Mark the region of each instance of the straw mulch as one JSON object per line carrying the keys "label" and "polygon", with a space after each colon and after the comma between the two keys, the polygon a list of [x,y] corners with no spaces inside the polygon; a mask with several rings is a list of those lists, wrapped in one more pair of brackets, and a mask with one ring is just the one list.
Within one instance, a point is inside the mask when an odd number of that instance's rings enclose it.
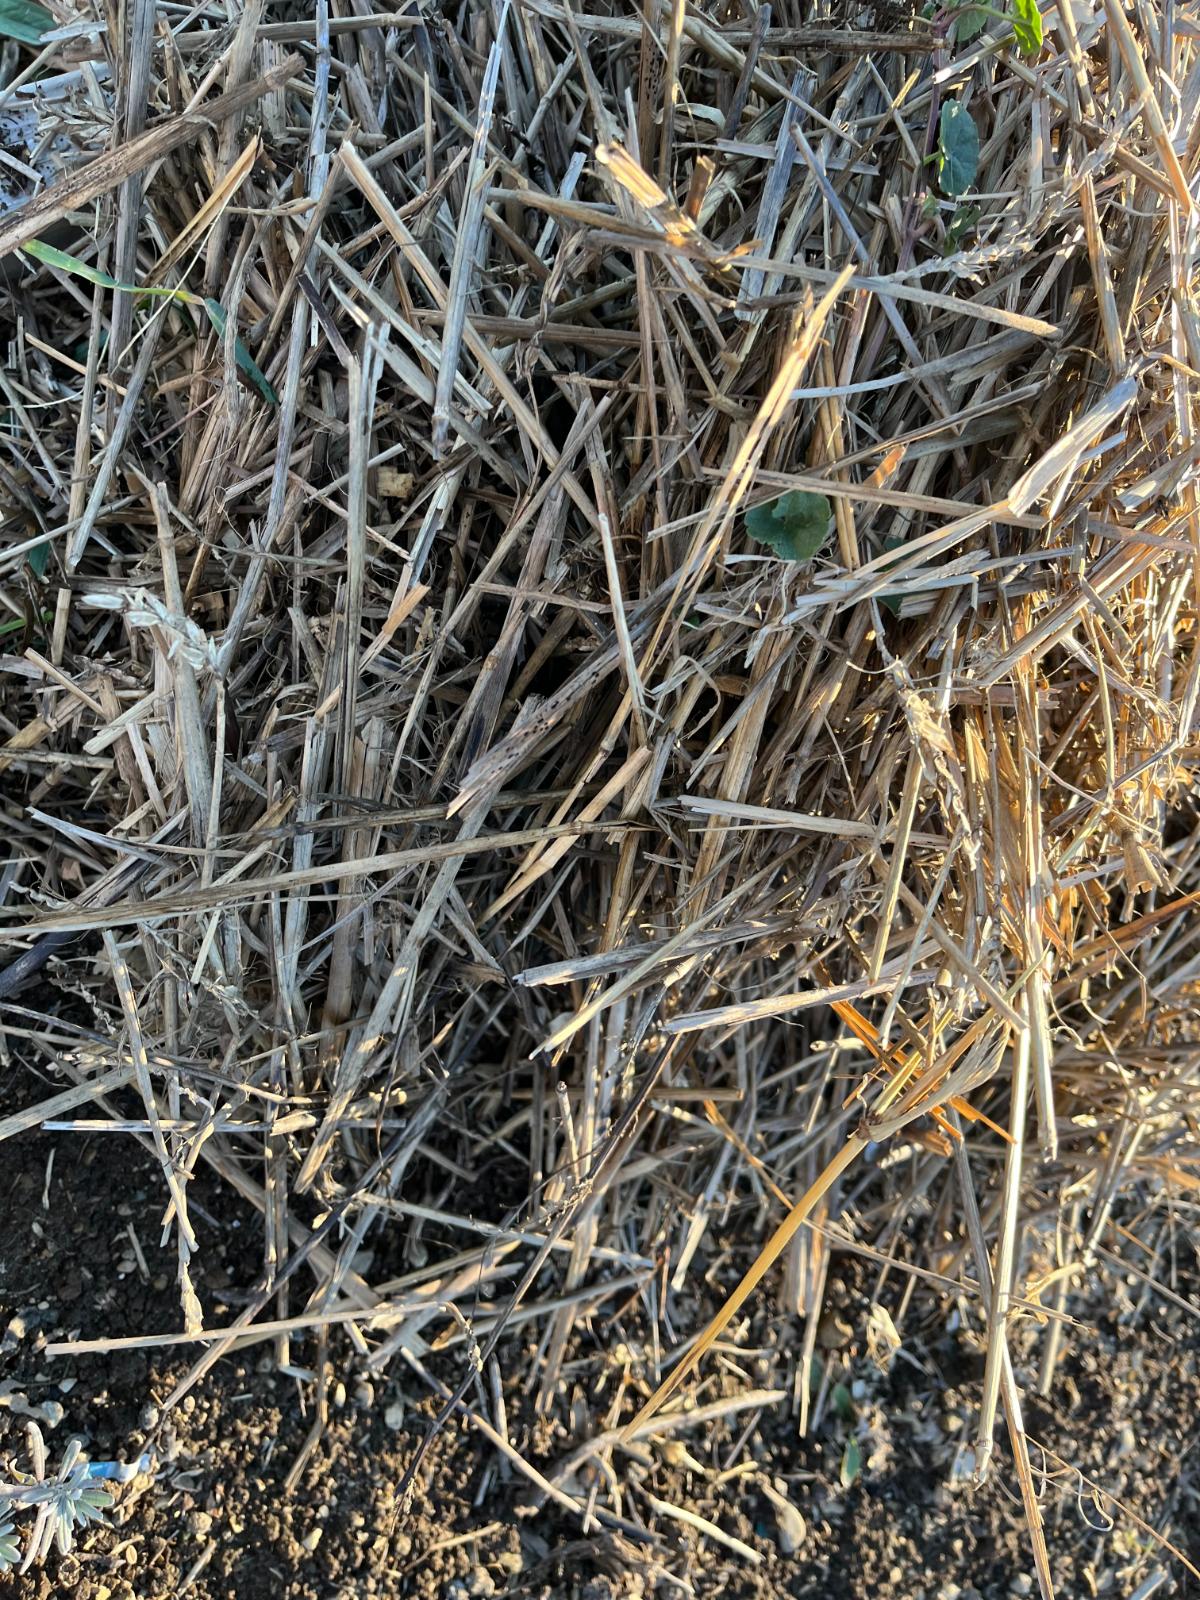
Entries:
{"label": "straw mulch", "polygon": [[[234,1331],[205,1343],[170,1406],[242,1335],[353,1352],[375,1371],[456,1339],[466,1383],[508,1324],[535,1327],[545,1408],[583,1318],[641,1307],[643,1383],[592,1420],[620,1479],[619,1428],[661,1379],[704,1383],[704,1351],[751,1293],[802,1312],[810,1357],[832,1258],[863,1255],[899,1338],[916,1300],[955,1297],[987,1347],[971,1470],[1003,1472],[1023,1494],[1044,1594],[1052,1590],[1022,1418],[1022,1385],[1053,1387],[1063,1321],[1088,1277],[1131,1255],[1153,1278],[1168,1207],[1197,1190],[1198,599],[1197,28],[1180,10],[1078,0],[1046,10],[1042,44],[1023,52],[1002,17],[787,7],[577,8],[563,0],[379,13],[358,6],[129,7],[122,39],[109,12],[52,0],[59,34],[12,62],[0,112],[35,104],[38,144],[19,152],[33,197],[5,211],[3,778],[6,1050],[51,1072],[57,1092],[0,1126],[105,1117],[156,1152],[178,1265],[181,1331],[201,1328],[187,1179],[205,1163],[261,1215],[262,1278]],[[650,1331],[729,1225],[746,1241],[743,1288],[708,1331],[679,1314]],[[791,490],[827,496],[832,516],[816,556],[786,561],[748,532],[745,514]],[[955,102],[979,132],[978,164],[961,195],[938,155],[945,106]],[[399,1280],[369,1267],[387,1236],[422,1242]],[[1040,1373],[1013,1366],[1013,1329],[1040,1317]],[[585,1513],[626,1526],[602,1477]],[[140,297],[111,283],[189,291]]]}

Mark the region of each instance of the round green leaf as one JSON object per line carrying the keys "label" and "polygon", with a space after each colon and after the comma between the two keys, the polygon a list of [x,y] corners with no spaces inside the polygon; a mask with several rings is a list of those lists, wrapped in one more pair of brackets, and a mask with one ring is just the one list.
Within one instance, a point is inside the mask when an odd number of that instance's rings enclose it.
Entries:
{"label": "round green leaf", "polygon": [[980,8],[966,3],[956,9],[954,24],[954,39],[956,44],[964,45],[984,31],[988,20],[987,12]]}
{"label": "round green leaf", "polygon": [[1014,34],[1021,52],[1028,56],[1035,56],[1040,53],[1044,37],[1042,17],[1036,0],[1013,0],[1013,13],[1012,22]]}
{"label": "round green leaf", "polygon": [[944,193],[952,197],[960,195],[975,181],[979,163],[980,145],[978,130],[970,113],[960,102],[950,101],[943,106],[939,122],[938,161],[938,181]]}
{"label": "round green leaf", "polygon": [[767,545],[784,559],[800,562],[812,559],[825,543],[829,535],[832,511],[829,500],[822,494],[804,491],[789,491],[776,499],[748,510],[745,519],[747,529],[756,540]]}
{"label": "round green leaf", "polygon": [[842,1460],[840,1474],[841,1484],[846,1488],[851,1487],[860,1474],[861,1468],[861,1455],[860,1448],[856,1440],[852,1437],[846,1443]]}

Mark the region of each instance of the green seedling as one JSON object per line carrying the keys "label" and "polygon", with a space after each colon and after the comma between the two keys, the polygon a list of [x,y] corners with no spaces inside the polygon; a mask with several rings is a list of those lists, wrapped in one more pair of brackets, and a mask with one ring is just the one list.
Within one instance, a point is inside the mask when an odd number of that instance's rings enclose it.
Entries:
{"label": "green seedling", "polygon": [[55,26],[54,18],[41,6],[30,0],[0,0],[0,37],[9,38],[21,43],[38,44],[42,34]]}
{"label": "green seedling", "polygon": [[774,500],[748,510],[745,516],[746,529],[756,540],[767,545],[783,559],[798,562],[808,561],[816,555],[829,537],[832,510],[828,498],[822,494],[804,491],[789,491]]}
{"label": "green seedling", "polygon": [[1032,57],[1040,53],[1044,37],[1044,30],[1040,11],[1035,0],[1013,0],[1012,12],[1004,11],[985,3],[973,3],[969,1],[955,8],[954,38],[957,44],[965,44],[982,32],[990,18],[996,20],[1010,28],[1022,53]]}
{"label": "green seedling", "polygon": [[[35,240],[27,243],[22,247],[26,253],[44,264],[82,278],[98,286],[143,297],[165,297],[185,306],[202,308],[219,336],[224,337],[227,324],[227,313],[218,301],[210,297],[202,297],[185,290],[159,286],[145,286],[121,283],[103,271],[78,260],[67,252]],[[235,359],[238,367],[268,403],[278,405],[278,395],[239,337],[235,338]]]}
{"label": "green seedling", "polygon": [[937,157],[937,174],[939,183],[944,193],[956,198],[974,183],[978,169],[980,150],[979,133],[973,118],[967,108],[957,101],[951,101],[943,106],[940,116]]}

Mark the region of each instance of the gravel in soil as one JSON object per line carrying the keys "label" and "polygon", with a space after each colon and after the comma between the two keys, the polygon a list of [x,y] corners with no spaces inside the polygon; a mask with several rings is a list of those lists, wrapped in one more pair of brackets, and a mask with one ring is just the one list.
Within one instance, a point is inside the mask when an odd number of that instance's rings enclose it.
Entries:
{"label": "gravel in soil", "polygon": [[[1035,1592],[1020,1512],[1003,1460],[984,1491],[955,1486],[954,1463],[972,1425],[983,1358],[966,1334],[928,1326],[881,1372],[860,1340],[868,1303],[851,1267],[836,1281],[821,1357],[830,1370],[819,1422],[801,1439],[790,1403],[734,1415],[614,1457],[627,1515],[655,1527],[655,1541],[639,1545],[613,1529],[588,1531],[552,1507],[534,1510],[531,1485],[463,1422],[441,1432],[425,1460],[408,1510],[397,1504],[397,1487],[438,1405],[409,1368],[367,1378],[338,1333],[330,1339],[329,1419],[290,1493],[286,1483],[313,1427],[314,1385],[276,1371],[273,1347],[262,1343],[221,1360],[168,1416],[158,1404],[196,1359],[192,1346],[53,1359],[43,1349],[50,1339],[175,1331],[180,1322],[172,1251],[158,1248],[161,1173],[122,1135],[40,1135],[10,1141],[0,1179],[0,1329],[0,1464],[26,1466],[24,1428],[30,1410],[43,1428],[53,1463],[74,1434],[92,1458],[131,1461],[153,1448],[156,1466],[120,1488],[113,1514],[69,1555],[4,1583],[21,1600],[71,1593],[83,1600],[159,1600],[185,1593],[199,1600],[345,1600],[365,1596],[460,1600],[496,1594],[598,1600],[651,1594],[989,1600]],[[1079,1473],[1048,1464],[1043,1507],[1061,1595],[1125,1597],[1162,1567],[1161,1600],[1200,1592],[1153,1535],[1161,1532],[1194,1557],[1200,1548],[1198,1323],[1180,1307],[1149,1296],[1132,1279],[1129,1295],[1069,1331],[1052,1402],[1026,1399],[1029,1433],[1126,1506],[1099,1499]],[[556,1414],[539,1415],[521,1386],[505,1386],[506,1425],[514,1448],[547,1475],[607,1421],[617,1379],[637,1380],[635,1322],[596,1318],[573,1350]],[[197,1286],[211,1326],[233,1320],[256,1277],[259,1243],[255,1217],[232,1215],[226,1193],[199,1175],[190,1192],[201,1235]],[[793,1389],[801,1329],[764,1299],[737,1343],[715,1361],[694,1397],[699,1404],[756,1387]],[[651,1508],[655,1499],[705,1518],[742,1550]],[[465,1356],[462,1345],[431,1358],[432,1370],[455,1382]],[[530,1352],[514,1344],[500,1370],[530,1371]],[[294,1364],[316,1358],[316,1342],[293,1343]],[[1024,1375],[1031,1377],[1037,1331],[1029,1324]],[[495,1415],[486,1383],[470,1402]],[[1176,1286],[1197,1287],[1181,1260]],[[705,1308],[679,1304],[677,1323]]]}

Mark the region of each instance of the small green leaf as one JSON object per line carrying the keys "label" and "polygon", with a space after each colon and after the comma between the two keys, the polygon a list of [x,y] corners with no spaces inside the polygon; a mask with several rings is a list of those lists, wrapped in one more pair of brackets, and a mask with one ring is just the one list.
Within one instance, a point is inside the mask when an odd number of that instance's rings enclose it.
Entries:
{"label": "small green leaf", "polygon": [[1020,50],[1027,56],[1037,56],[1041,51],[1044,35],[1042,17],[1036,0],[1012,0],[1013,8],[1012,26]]}
{"label": "small green leaf", "polygon": [[[902,596],[894,592],[883,592],[878,595],[879,603],[886,607],[893,615],[899,617],[901,610]],[[884,540],[884,552],[889,553],[902,549],[904,545],[904,540],[891,537]]]}
{"label": "small green leaf", "polygon": [[[82,364],[87,361],[89,352],[89,340],[83,340],[76,344],[70,352],[74,360]],[[101,329],[98,338],[98,348],[101,355],[106,351],[108,342],[108,329]]]}
{"label": "small green leaf", "polygon": [[[26,619],[14,619],[0,624],[0,637],[25,629],[27,625]],[[47,610],[40,613],[41,619],[43,623],[49,622],[54,614]]]}
{"label": "small green leaf", "polygon": [[45,264],[79,277],[102,287],[113,289],[125,288],[132,290],[133,286],[119,284],[107,274],[78,260],[67,252],[35,239],[25,243],[21,248],[29,255]]}
{"label": "small green leaf", "polygon": [[831,1396],[835,1407],[838,1413],[845,1422],[853,1421],[854,1409],[849,1389],[844,1383],[838,1383],[832,1387]]}
{"label": "small green leaf", "polygon": [[938,157],[938,181],[944,193],[953,197],[960,195],[975,181],[979,163],[980,145],[978,130],[971,114],[960,102],[950,101],[942,109],[939,124]]}
{"label": "small green leaf", "polygon": [[[239,335],[235,340],[235,358],[238,366],[268,403],[278,406],[279,400],[276,392],[251,355]],[[227,318],[224,309],[218,301],[210,297],[204,300],[204,305],[211,322],[220,337],[224,336]]]}
{"label": "small green leaf", "polygon": [[855,1438],[850,1438],[847,1442],[843,1454],[840,1471],[840,1479],[843,1487],[847,1488],[851,1487],[858,1477],[861,1470],[861,1454],[859,1446]]}
{"label": "small green leaf", "polygon": [[41,6],[30,0],[0,0],[0,36],[29,44],[36,44],[43,33],[55,27],[54,18]]}
{"label": "small green leaf", "polygon": [[974,229],[981,215],[979,206],[961,206],[955,211],[947,228],[943,244],[943,256],[947,257],[957,252],[960,248],[963,236]]}
{"label": "small green leaf", "polygon": [[964,45],[982,33],[987,24],[988,14],[986,10],[968,3],[957,8],[954,26],[954,42],[959,45]]}
{"label": "small green leaf", "polygon": [[50,545],[48,541],[35,547],[29,551],[26,558],[30,568],[38,578],[44,577],[47,569],[50,551]]}
{"label": "small green leaf", "polygon": [[832,511],[829,500],[822,494],[803,491],[789,491],[776,499],[751,509],[745,515],[746,528],[755,539],[767,545],[784,559],[799,562],[811,560],[825,543],[829,535]]}
{"label": "small green leaf", "polygon": [[21,247],[26,253],[45,264],[84,279],[101,287],[143,296],[167,297],[194,304],[196,297],[187,291],[159,286],[143,286],[119,282],[103,271],[80,261],[69,253],[38,240],[30,240]]}

